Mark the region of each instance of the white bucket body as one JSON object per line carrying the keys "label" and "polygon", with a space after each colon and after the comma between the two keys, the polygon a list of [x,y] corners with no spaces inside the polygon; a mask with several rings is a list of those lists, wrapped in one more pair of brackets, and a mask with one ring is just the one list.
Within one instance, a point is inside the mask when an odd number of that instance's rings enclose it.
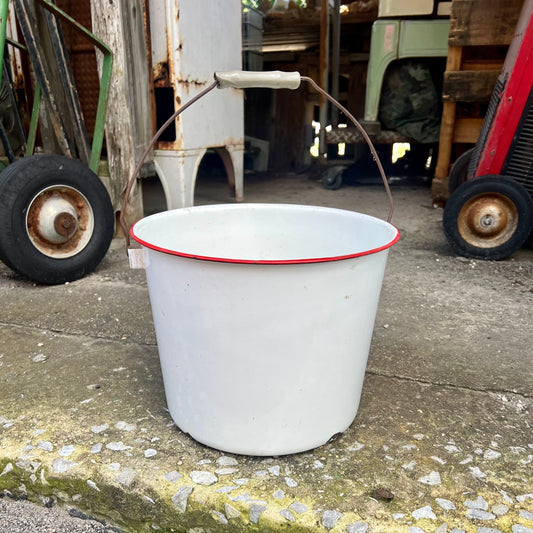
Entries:
{"label": "white bucket body", "polygon": [[131,235],[145,247],[147,278],[168,407],[175,424],[201,443],[227,452],[252,455],[280,455],[304,451],[326,443],[333,435],[347,429],[357,413],[388,250],[399,238],[398,230],[384,221],[349,211],[305,206],[254,204],[234,204],[179,209],[145,218],[135,225]]}

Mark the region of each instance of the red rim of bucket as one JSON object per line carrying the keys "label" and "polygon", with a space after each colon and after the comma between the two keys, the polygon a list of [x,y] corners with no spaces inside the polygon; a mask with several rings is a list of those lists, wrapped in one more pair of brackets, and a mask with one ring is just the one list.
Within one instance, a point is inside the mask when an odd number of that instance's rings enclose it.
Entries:
{"label": "red rim of bucket", "polygon": [[130,228],[130,234],[133,239],[144,247],[163,253],[180,257],[191,259],[206,261],[226,263],[247,264],[270,265],[303,264],[312,263],[331,262],[355,258],[373,254],[387,249],[395,244],[399,240],[400,236],[399,230],[390,224],[396,231],[395,237],[383,246],[357,253],[339,256],[315,258],[299,259],[269,260],[237,259],[229,258],[206,256],[195,254],[191,254],[168,249],[151,244],[138,237],[134,233],[134,229],[138,222]]}

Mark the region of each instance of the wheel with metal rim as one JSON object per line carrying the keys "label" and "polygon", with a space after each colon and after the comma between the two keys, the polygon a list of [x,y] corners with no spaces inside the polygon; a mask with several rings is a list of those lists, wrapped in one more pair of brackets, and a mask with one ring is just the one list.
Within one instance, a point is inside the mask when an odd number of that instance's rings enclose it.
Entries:
{"label": "wheel with metal rim", "polygon": [[486,176],[465,182],[452,194],[445,207],[443,217],[444,231],[449,243],[459,254],[470,258],[490,260],[504,259],[516,251],[525,243],[533,228],[533,202],[527,190],[513,180],[499,176]]}
{"label": "wheel with metal rim", "polygon": [[56,284],[81,278],[96,268],[107,251],[114,233],[114,211],[104,185],[93,172],[79,161],[56,155],[38,155],[23,158],[8,166],[0,175],[0,259],[14,270],[36,282],[47,284]]}

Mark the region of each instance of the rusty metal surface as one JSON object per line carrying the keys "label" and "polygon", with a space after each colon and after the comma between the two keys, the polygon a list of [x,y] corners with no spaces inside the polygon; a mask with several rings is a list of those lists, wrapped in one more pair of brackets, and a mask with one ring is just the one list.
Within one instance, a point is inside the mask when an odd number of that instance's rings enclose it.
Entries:
{"label": "rusty metal surface", "polygon": [[[80,246],[87,239],[86,230],[92,231],[92,211],[86,199],[74,189],[66,186],[56,186],[43,191],[33,200],[28,210],[26,222],[28,235],[34,245],[44,254],[53,257],[67,257],[77,251]],[[56,224],[62,225],[64,223],[77,225],[77,231],[64,243],[54,244],[43,238],[39,231],[39,225],[45,203],[54,196],[59,196],[69,202],[75,209],[77,216],[77,221],[68,213],[61,214],[52,221],[60,236],[65,234],[59,231]],[[69,227],[62,227],[68,236]]]}
{"label": "rusty metal surface", "polygon": [[515,204],[505,196],[495,193],[477,195],[464,204],[457,218],[458,229],[461,235],[469,244],[481,248],[494,248],[503,244],[510,239],[518,227],[519,217]]}
{"label": "rusty metal surface", "polygon": [[77,220],[70,213],[64,212],[56,216],[54,220],[54,228],[56,232],[60,235],[65,238],[69,238],[71,233],[76,230]]}
{"label": "rusty metal surface", "polygon": [[[173,112],[213,82],[213,75],[216,70],[238,70],[241,66],[241,17],[240,4],[202,0],[191,1],[165,0],[163,9],[161,0],[150,0],[150,26],[154,87],[173,89]],[[200,104],[191,108],[176,121],[176,140],[163,140],[157,145],[157,149],[172,150],[185,150],[206,147],[218,147],[244,143],[243,120],[244,122],[242,92],[234,89],[214,92]]]}
{"label": "rusty metal surface", "polygon": [[[25,85],[25,78],[23,70],[21,51],[15,46],[13,46],[9,53],[10,65],[12,70],[13,78],[12,82],[13,90],[24,89]],[[16,18],[12,1],[9,5],[8,20],[7,22],[8,26],[7,32],[10,37],[5,39],[9,42],[10,38],[17,38],[18,35]]]}
{"label": "rusty metal surface", "polygon": [[142,0],[142,4],[144,27],[146,49],[148,70],[149,82],[150,105],[151,115],[152,133],[156,133],[156,113],[154,89],[155,85],[152,58],[151,32],[150,17],[149,0]]}
{"label": "rusty metal surface", "polygon": [[171,87],[170,77],[169,72],[169,66],[167,60],[156,64],[153,68],[153,78],[154,86],[159,87]]}

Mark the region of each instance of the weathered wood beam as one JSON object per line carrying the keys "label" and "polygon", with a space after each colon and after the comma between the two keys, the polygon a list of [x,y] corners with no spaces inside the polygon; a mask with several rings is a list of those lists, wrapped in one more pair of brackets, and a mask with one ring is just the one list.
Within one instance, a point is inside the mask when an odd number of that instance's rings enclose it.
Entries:
{"label": "weathered wood beam", "polygon": [[[152,138],[152,119],[148,61],[145,34],[143,0],[116,0],[112,2],[105,0],[91,0],[91,8],[93,31],[97,37],[107,44],[114,52],[113,72],[109,98],[106,126],[106,140],[110,177],[110,191],[115,208],[119,209],[122,202],[122,196],[128,181],[134,170],[138,160]],[[128,225],[137,220],[143,216],[142,195],[139,187],[134,187],[124,216]],[[153,163],[153,156],[147,158],[147,164]]]}
{"label": "weathered wood beam", "polygon": [[483,118],[476,118],[460,117],[455,119],[455,125],[453,137],[453,143],[470,143],[474,144],[477,142],[483,122]]}
{"label": "weathered wood beam", "polygon": [[[448,176],[452,148],[455,123],[456,106],[455,102],[448,101],[443,103],[443,107],[440,134],[438,158],[435,173],[435,181],[442,180]],[[446,71],[456,71],[460,69],[463,49],[459,46],[450,46],[447,59]]]}
{"label": "weathered wood beam", "polygon": [[510,45],[520,12],[523,0],[453,0],[450,21],[449,46],[456,46]]}
{"label": "weathered wood beam", "polygon": [[449,101],[472,102],[488,103],[491,96],[498,77],[501,71],[499,70],[489,70],[487,71],[447,71],[444,75],[443,93],[442,95],[443,101]]}

